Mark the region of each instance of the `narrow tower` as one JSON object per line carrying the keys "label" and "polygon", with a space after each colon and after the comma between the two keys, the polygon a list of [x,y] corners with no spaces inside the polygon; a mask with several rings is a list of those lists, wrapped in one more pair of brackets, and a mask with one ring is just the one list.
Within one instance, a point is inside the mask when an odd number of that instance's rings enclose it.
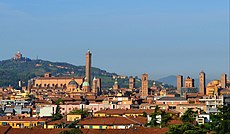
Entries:
{"label": "narrow tower", "polygon": [[222,74],[221,77],[221,88],[226,88],[227,78],[227,74]]}
{"label": "narrow tower", "polygon": [[206,86],[205,82],[206,78],[205,79],[205,74],[202,70],[199,75],[199,81],[200,93],[204,95],[206,94]]}
{"label": "narrow tower", "polygon": [[146,73],[142,75],[142,82],[141,95],[142,98],[146,98],[148,95],[148,73],[147,75]]}
{"label": "narrow tower", "polygon": [[129,79],[129,89],[134,89],[135,87],[135,78],[133,78],[132,75]]}
{"label": "narrow tower", "polygon": [[183,76],[182,75],[178,75],[177,78],[177,89],[179,92],[180,94],[181,91],[182,86],[183,88]]}
{"label": "narrow tower", "polygon": [[86,79],[89,84],[90,88],[91,86],[91,57],[92,55],[90,51],[88,50],[86,54],[86,64],[85,73]]}

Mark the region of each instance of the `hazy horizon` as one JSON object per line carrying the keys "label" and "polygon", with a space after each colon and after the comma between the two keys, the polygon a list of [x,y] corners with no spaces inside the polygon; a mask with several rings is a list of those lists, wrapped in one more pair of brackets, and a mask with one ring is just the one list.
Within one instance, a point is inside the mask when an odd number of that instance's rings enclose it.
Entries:
{"label": "hazy horizon", "polygon": [[139,76],[143,73],[148,73],[151,79],[158,79],[166,76],[182,74],[184,77],[189,76],[193,78],[197,78],[201,70],[204,70],[208,79],[220,79],[220,76],[223,72],[229,74],[229,0],[224,0],[220,1],[216,0],[205,0],[201,1],[197,0],[190,1],[176,0],[154,1],[150,0],[142,1],[130,0],[124,1],[120,0],[114,1],[108,1],[104,0],[98,1],[59,0],[51,1],[44,0],[36,1],[20,0],[22,1],[12,0],[2,0],[0,3],[0,28],[1,60],[10,59],[17,51],[21,51],[24,56],[34,59],[38,58],[58,62],[66,62],[75,65],[85,65],[85,54],[88,49],[92,50],[93,58],[93,66],[107,71],[129,76]]}

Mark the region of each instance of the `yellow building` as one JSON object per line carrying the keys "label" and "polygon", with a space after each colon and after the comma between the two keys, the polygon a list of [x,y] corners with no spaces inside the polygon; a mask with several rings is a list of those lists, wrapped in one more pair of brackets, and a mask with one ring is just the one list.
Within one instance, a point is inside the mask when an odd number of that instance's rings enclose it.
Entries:
{"label": "yellow building", "polygon": [[206,95],[210,95],[211,96],[215,94],[218,95],[219,90],[221,86],[220,81],[218,80],[214,80],[212,81],[207,84],[206,91]]}
{"label": "yellow building", "polygon": [[0,117],[0,126],[4,126],[9,125],[13,128],[30,128],[40,126],[43,128],[46,128],[46,121],[45,119],[30,117],[12,117],[2,116],[4,117]]}
{"label": "yellow building", "polygon": [[82,115],[80,114],[67,114],[67,121],[72,121],[81,120],[82,119]]}

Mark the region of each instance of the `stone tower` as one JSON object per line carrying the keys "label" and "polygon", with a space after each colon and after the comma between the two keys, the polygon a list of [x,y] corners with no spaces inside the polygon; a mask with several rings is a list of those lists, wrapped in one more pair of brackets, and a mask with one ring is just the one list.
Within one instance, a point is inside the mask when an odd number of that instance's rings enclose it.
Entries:
{"label": "stone tower", "polygon": [[222,74],[221,77],[221,88],[226,88],[227,78],[227,74]]}
{"label": "stone tower", "polygon": [[113,86],[113,90],[118,90],[119,88],[118,82],[116,78]]}
{"label": "stone tower", "polygon": [[199,83],[200,93],[204,95],[206,94],[206,87],[205,80],[206,82],[205,74],[202,70],[199,75]]}
{"label": "stone tower", "polygon": [[178,75],[177,78],[177,89],[179,92],[180,94],[181,91],[182,86],[183,88],[183,76],[182,75]]}
{"label": "stone tower", "polygon": [[92,82],[92,92],[95,93],[96,96],[100,96],[101,94],[101,79],[99,78],[95,78],[95,76]]}
{"label": "stone tower", "polygon": [[146,73],[142,75],[142,82],[141,95],[142,98],[146,98],[148,95],[148,73],[147,75]]}
{"label": "stone tower", "polygon": [[90,51],[88,50],[86,54],[86,64],[85,73],[86,79],[89,84],[90,88],[91,86],[91,57],[92,55]]}
{"label": "stone tower", "polygon": [[132,75],[129,79],[129,89],[134,89],[135,87],[135,78],[133,78]]}

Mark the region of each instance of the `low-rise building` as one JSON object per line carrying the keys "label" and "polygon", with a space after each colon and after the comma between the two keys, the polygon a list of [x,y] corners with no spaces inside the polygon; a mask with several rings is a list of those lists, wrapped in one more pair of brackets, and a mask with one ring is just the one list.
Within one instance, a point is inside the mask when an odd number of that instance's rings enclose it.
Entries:
{"label": "low-rise building", "polygon": [[94,118],[84,119],[77,123],[77,124],[80,128],[89,129],[128,129],[134,126],[142,126],[147,122],[147,118],[143,117],[130,118],[126,117],[98,117]]}
{"label": "low-rise building", "polygon": [[101,110],[97,112],[94,113],[94,116],[97,117],[107,117],[111,116],[116,117],[125,115],[126,116],[143,116],[144,113],[150,114],[154,112],[154,110],[152,109],[104,109],[106,110]]}
{"label": "low-rise building", "polygon": [[163,104],[165,104],[169,106],[169,109],[176,109],[176,106],[179,104],[189,104],[189,103],[185,98],[181,97],[163,97],[158,100],[156,100],[156,104],[158,105]]}
{"label": "low-rise building", "polygon": [[223,105],[223,96],[219,96],[213,95],[215,96],[206,97],[208,98],[199,99],[199,101],[205,103],[206,105],[206,112],[209,113],[217,113],[218,111],[218,107]]}
{"label": "low-rise building", "polygon": [[67,121],[74,122],[72,121],[81,120],[82,119],[82,115],[80,114],[74,114],[71,113],[67,114]]}
{"label": "low-rise building", "polygon": [[180,116],[184,114],[189,108],[191,108],[195,111],[201,111],[201,110],[205,112],[206,112],[206,105],[204,104],[178,104],[176,107],[176,112],[177,110],[180,114]]}
{"label": "low-rise building", "polygon": [[2,116],[4,117],[0,117],[0,126],[5,126],[9,125],[13,128],[30,128],[38,126],[41,126],[42,128],[46,128],[46,119],[41,118],[27,117],[12,117]]}

